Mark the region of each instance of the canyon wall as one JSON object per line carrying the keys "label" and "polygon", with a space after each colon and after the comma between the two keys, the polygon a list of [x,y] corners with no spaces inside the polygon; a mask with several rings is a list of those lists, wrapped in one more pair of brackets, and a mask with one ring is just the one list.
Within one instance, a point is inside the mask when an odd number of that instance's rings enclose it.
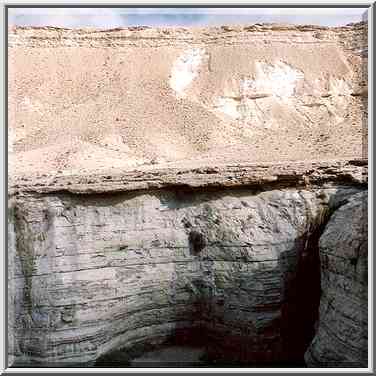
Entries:
{"label": "canyon wall", "polygon": [[[15,192],[11,202],[9,221],[9,291],[11,355],[16,362],[46,365],[63,365],[86,364],[114,350],[148,343],[158,345],[175,336],[191,340],[195,333],[201,333],[194,340],[210,345],[212,356],[228,358],[235,362],[271,363],[302,360],[305,349],[313,338],[320,300],[320,269],[318,240],[332,213],[338,213],[350,197],[364,189],[364,184],[347,183],[297,188],[250,186],[209,189],[173,186],[169,189],[123,192],[80,194],[62,190],[47,193]],[[329,281],[324,273],[323,288],[329,295]],[[316,342],[321,343],[322,321]]]}
{"label": "canyon wall", "polygon": [[92,365],[112,352],[123,348],[125,355],[146,345],[159,346],[169,341],[194,342],[208,349],[207,357],[243,365],[365,366],[367,362],[367,236],[366,232],[367,148],[367,22],[332,28],[298,25],[263,24],[206,28],[118,28],[110,30],[16,27],[9,30],[8,47],[9,120],[8,311],[9,364],[14,365],[55,366]]}
{"label": "canyon wall", "polygon": [[306,354],[307,365],[318,367],[322,366],[333,367],[366,367],[368,357],[368,325],[368,230],[367,226],[368,208],[367,194],[361,193],[351,197],[348,203],[336,211],[333,215],[320,239],[320,252],[322,268],[322,294],[320,302],[320,318],[317,333]]}

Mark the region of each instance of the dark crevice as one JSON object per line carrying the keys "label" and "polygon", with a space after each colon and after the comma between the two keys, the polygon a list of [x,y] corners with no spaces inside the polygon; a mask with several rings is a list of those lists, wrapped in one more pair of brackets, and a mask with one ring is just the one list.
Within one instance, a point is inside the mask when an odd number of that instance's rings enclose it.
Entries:
{"label": "dark crevice", "polygon": [[321,270],[319,248],[319,240],[329,220],[333,210],[325,206],[317,218],[309,222],[307,230],[296,240],[296,244],[298,252],[298,257],[296,271],[294,276],[287,286],[285,300],[282,309],[282,323],[281,332],[283,340],[284,357],[288,359],[299,363],[304,364],[304,355],[307,349],[314,337],[316,324],[319,318],[319,309],[321,294]]}
{"label": "dark crevice", "polygon": [[[202,270],[202,279],[193,280],[191,284],[196,293],[196,317],[191,317],[193,327],[175,330],[162,344],[157,345],[151,349],[143,349],[142,345],[137,351],[128,349],[114,354],[130,361],[148,351],[170,346],[195,346],[205,350],[198,366],[217,367],[215,366],[248,367],[305,367],[304,355],[315,334],[315,325],[319,316],[319,308],[321,293],[321,284],[319,246],[319,240],[332,213],[331,209],[324,207],[318,216],[312,218],[308,217],[308,223],[301,235],[296,241],[297,258],[294,276],[286,281],[284,287],[284,298],[282,306],[282,317],[266,328],[261,330],[264,337],[261,348],[254,343],[253,335],[240,325],[238,335],[233,335],[235,327],[230,327],[221,317],[222,307],[227,305],[225,297],[221,297],[216,290],[216,285],[211,283],[212,272],[211,268]],[[207,244],[203,234],[195,230],[191,230],[189,234],[190,250],[202,261],[205,257],[202,253]],[[284,257],[279,263],[279,267],[283,270],[287,267],[291,268],[292,258]],[[111,355],[99,360],[95,366],[105,366],[111,359]],[[282,346],[274,335],[280,330]],[[273,333],[268,342],[268,332]]]}
{"label": "dark crevice", "polygon": [[206,240],[203,234],[195,230],[191,230],[188,237],[189,241],[189,245],[190,253],[194,255],[198,254],[204,249],[207,244]]}
{"label": "dark crevice", "polygon": [[[294,247],[297,251],[297,259],[286,253],[280,256],[278,260],[278,271],[294,270],[294,275],[285,281],[282,308],[282,317],[265,330],[276,332],[281,331],[282,348],[279,348],[275,337],[267,345],[266,350],[250,350],[255,348],[252,337],[245,326],[238,336],[227,336],[222,330],[223,318],[222,309],[216,310],[216,304],[220,307],[227,305],[226,296],[220,296],[216,291],[215,275],[212,268],[214,260],[208,257],[204,249],[213,244],[205,238],[207,234],[197,231],[188,220],[183,218],[182,222],[188,234],[189,248],[192,255],[196,256],[202,270],[201,278],[191,281],[190,285],[197,293],[194,304],[198,307],[194,315],[186,320],[192,322],[192,327],[185,330],[177,330],[163,345],[175,344],[204,346],[206,350],[204,362],[209,365],[254,366],[262,366],[268,364],[268,359],[279,358],[281,364],[293,366],[304,366],[304,355],[315,334],[315,325],[319,316],[319,306],[321,294],[321,287],[319,240],[334,209],[324,206],[319,215],[313,218],[307,214],[308,223],[302,231],[300,236],[296,239]],[[25,227],[26,223],[15,215],[15,222],[19,228],[16,234],[23,234],[23,239],[17,238],[17,249],[22,262],[22,271],[25,279],[24,302],[30,302],[31,310],[31,276],[34,272],[34,256],[32,251],[27,248],[26,236],[32,231]],[[74,321],[71,312],[67,310],[62,317],[62,321],[68,323]],[[126,356],[130,359],[149,350],[140,345],[138,354],[134,351]],[[103,364],[113,355],[109,354],[98,360],[96,366]],[[124,351],[116,350],[115,354],[119,351],[124,360]],[[235,260],[219,260],[223,262],[235,262]],[[221,247],[231,247],[231,245],[223,245],[220,240]],[[193,326],[200,322],[198,329]],[[206,215],[214,215],[207,210]],[[252,362],[252,359],[258,359],[257,363]],[[152,244],[158,248],[161,244]],[[354,267],[358,259],[354,259]],[[161,348],[159,343],[155,348]],[[274,361],[272,366],[278,366]],[[233,291],[226,291],[227,295]],[[242,263],[247,263],[246,258]],[[265,274],[265,270],[259,273]],[[269,333],[265,332],[265,338]]]}

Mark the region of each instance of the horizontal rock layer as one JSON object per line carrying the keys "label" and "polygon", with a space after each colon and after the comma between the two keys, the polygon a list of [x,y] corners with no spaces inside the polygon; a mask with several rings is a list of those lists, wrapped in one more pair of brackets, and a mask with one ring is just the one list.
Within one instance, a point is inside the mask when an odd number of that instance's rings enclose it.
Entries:
{"label": "horizontal rock layer", "polygon": [[146,47],[153,47],[173,44],[212,43],[230,43],[234,40],[245,41],[252,39],[264,39],[284,41],[287,37],[296,42],[301,42],[307,39],[314,43],[333,40],[341,42],[356,42],[361,45],[366,42],[362,37],[367,31],[367,23],[360,23],[352,25],[337,27],[328,27],[312,25],[266,24],[258,24],[242,26],[228,26],[204,28],[153,28],[144,26],[108,29],[70,29],[54,27],[17,27],[11,28],[8,42],[10,47],[20,46],[37,47],[76,47],[80,46],[93,47],[119,47],[132,45]]}
{"label": "horizontal rock layer", "polygon": [[63,191],[74,193],[85,194],[113,192],[140,191],[174,187],[178,189],[212,188],[216,189],[247,186],[259,189],[266,189],[284,187],[319,187],[336,184],[363,185],[368,182],[368,159],[354,158],[356,159],[345,159],[314,161],[305,161],[282,163],[268,163],[223,165],[201,166],[189,168],[183,166],[172,168],[161,169],[144,167],[128,172],[123,172],[116,171],[112,174],[68,175],[61,172],[55,176],[41,174],[34,176],[25,176],[21,178],[11,177],[8,190],[9,195],[21,193],[51,193]]}
{"label": "horizontal rock layer", "polygon": [[[366,245],[359,193],[367,187],[367,22],[336,28],[283,25],[226,26],[206,29],[121,28],[110,30],[76,30],[52,28],[13,28],[9,33],[9,259],[9,337],[11,362],[18,364],[58,365],[89,364],[114,350],[141,347],[147,343],[157,345],[177,336],[192,337],[212,349],[212,357],[223,357],[238,362],[299,362],[312,339],[305,357],[309,366],[366,364]],[[358,302],[364,310],[355,310]],[[313,324],[318,320],[317,334]]]}
{"label": "horizontal rock layer", "polygon": [[[290,356],[285,345],[291,343],[289,331],[283,330],[283,323],[291,323],[295,312],[306,312],[299,304],[301,296],[296,292],[297,266],[308,245],[311,226],[321,221],[322,213],[331,212],[363,187],[338,186],[324,189],[279,189],[262,192],[250,189],[186,192],[174,189],[133,193],[75,195],[70,193],[30,194],[13,196],[9,219],[9,311],[11,355],[17,362],[38,362],[43,365],[76,364],[92,361],[112,350],[144,343],[161,343],[180,331],[202,329],[219,350],[231,343],[237,343],[237,359],[267,362],[286,360]],[[218,343],[224,336],[232,341]]]}

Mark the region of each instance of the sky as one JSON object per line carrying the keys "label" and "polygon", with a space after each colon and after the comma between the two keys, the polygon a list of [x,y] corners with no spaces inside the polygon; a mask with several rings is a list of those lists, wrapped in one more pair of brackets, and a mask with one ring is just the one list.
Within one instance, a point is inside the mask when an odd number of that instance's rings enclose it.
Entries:
{"label": "sky", "polygon": [[109,28],[133,26],[148,26],[165,27],[180,26],[184,27],[195,26],[212,26],[228,24],[245,24],[274,22],[283,23],[306,24],[315,24],[325,26],[339,26],[354,22],[365,20],[366,8],[230,8],[8,8],[9,16],[8,21],[10,26],[51,26],[71,28],[93,27],[102,28]]}

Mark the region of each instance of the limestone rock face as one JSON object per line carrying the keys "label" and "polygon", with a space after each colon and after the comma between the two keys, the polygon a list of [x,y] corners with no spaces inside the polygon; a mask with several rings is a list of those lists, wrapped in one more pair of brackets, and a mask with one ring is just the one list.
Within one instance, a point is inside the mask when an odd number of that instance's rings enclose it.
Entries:
{"label": "limestone rock face", "polygon": [[209,357],[243,363],[303,363],[304,355],[309,366],[366,364],[366,281],[367,263],[364,207],[367,178],[367,22],[335,28],[285,25],[260,25],[189,29],[117,28],[112,30],[15,27],[9,33],[9,190],[8,283],[9,361],[14,364],[57,366],[93,364],[114,351],[127,352],[146,344],[158,346],[173,338],[210,347]]}
{"label": "limestone rock face", "polygon": [[[337,208],[347,198],[362,188],[339,187],[298,190],[293,188],[265,191],[247,189],[219,190],[213,192],[170,190],[131,193],[77,195],[69,193],[27,194],[14,196],[10,215],[9,280],[11,355],[17,362],[36,362],[43,365],[64,365],[90,362],[112,350],[147,343],[159,344],[172,336],[199,332],[198,341],[211,342],[218,353],[236,349],[233,359],[271,362],[289,359],[288,345],[300,335],[291,336],[282,324],[294,321],[294,314],[306,315],[306,311],[299,304],[302,292],[296,289],[298,264],[304,263],[305,253],[316,251],[309,247],[311,225],[320,221],[322,210]],[[321,243],[327,248],[332,238],[327,236]],[[324,279],[323,290],[331,280]],[[360,260],[357,267],[361,268],[364,262]]]}
{"label": "limestone rock face", "polygon": [[368,262],[367,221],[367,195],[363,193],[351,197],[348,203],[336,211],[329,222],[320,240],[320,253],[322,276],[322,294],[320,304],[320,317],[318,325],[318,330],[305,356],[308,365],[314,367],[326,366],[341,367],[367,367],[368,351],[367,347],[368,333]]}

